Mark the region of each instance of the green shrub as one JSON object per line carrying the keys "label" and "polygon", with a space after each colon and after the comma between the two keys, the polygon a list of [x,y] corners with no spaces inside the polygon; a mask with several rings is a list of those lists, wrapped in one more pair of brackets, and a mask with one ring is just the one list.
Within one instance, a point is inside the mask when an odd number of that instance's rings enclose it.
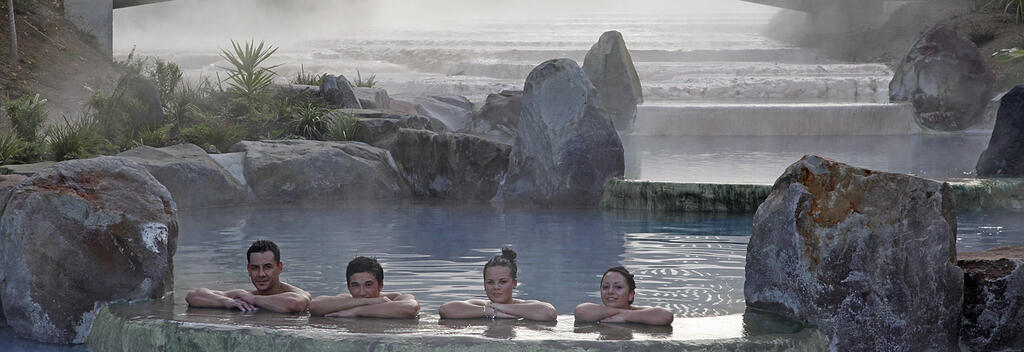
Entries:
{"label": "green shrub", "polygon": [[211,146],[215,147],[218,152],[227,150],[232,145],[240,141],[245,137],[246,133],[245,129],[226,119],[207,115],[195,124],[181,130],[179,137],[184,142],[195,144],[209,151]]}
{"label": "green shrub", "polygon": [[172,144],[170,132],[173,128],[175,124],[167,124],[158,128],[147,128],[142,130],[138,135],[138,137],[135,142],[136,145],[143,145],[153,147],[164,147]]}
{"label": "green shrub", "polygon": [[995,39],[997,33],[995,29],[987,27],[983,27],[975,24],[971,24],[964,33],[970,41],[977,45],[976,46],[980,47],[989,42]]}
{"label": "green shrub", "polygon": [[24,147],[24,142],[16,138],[11,134],[0,135],[0,165],[10,164],[15,161],[15,157],[19,155]]}
{"label": "green shrub", "polygon": [[87,158],[107,151],[106,146],[107,142],[97,129],[97,122],[89,115],[84,115],[78,120],[72,123],[65,116],[63,125],[57,124],[50,127],[47,133],[47,138],[50,157],[53,161],[58,161]]}
{"label": "green shrub", "polygon": [[322,80],[326,75],[326,73],[319,75],[304,72],[304,67],[300,64],[300,70],[292,81],[293,84],[308,85],[318,86],[322,84]]}
{"label": "green shrub", "polygon": [[176,91],[182,81],[182,73],[178,65],[174,63],[156,59],[154,64],[148,73],[150,78],[154,79],[160,92],[161,99],[165,104],[174,100]]}
{"label": "green shrub", "polygon": [[354,83],[356,87],[360,87],[373,88],[377,82],[375,78],[375,74],[371,74],[365,82],[361,77],[361,73],[357,69],[357,77]]}
{"label": "green shrub", "polygon": [[324,140],[341,141],[347,141],[352,139],[352,132],[353,132],[357,121],[358,121],[354,114],[348,113],[342,113],[335,111],[331,111],[326,118],[326,130],[323,136]]}
{"label": "green shrub", "polygon": [[291,129],[294,134],[301,136],[307,139],[314,140],[320,139],[326,128],[325,109],[309,104],[304,106],[293,109],[293,114],[291,122]]}
{"label": "green shrub", "polygon": [[134,72],[129,72],[119,79],[116,88],[108,95],[98,91],[90,100],[89,105],[97,123],[96,130],[104,137],[122,150],[133,147],[138,135],[142,130],[158,128],[163,125],[163,106],[156,101],[159,91],[152,81]]}
{"label": "green shrub", "polygon": [[7,106],[7,113],[10,118],[15,132],[20,139],[30,142],[38,140],[39,129],[46,120],[47,116],[45,105],[47,100],[42,98],[37,94],[35,95],[26,95],[14,100],[10,101]]}
{"label": "green shrub", "polygon": [[266,67],[260,66],[278,50],[270,46],[266,46],[262,40],[257,46],[251,41],[244,43],[244,47],[232,39],[233,51],[221,50],[221,56],[233,66],[227,68],[229,75],[225,80],[229,86],[228,91],[240,99],[252,109],[256,109],[265,98],[268,92],[268,87],[273,83],[273,79],[276,74],[273,70],[277,65]]}
{"label": "green shrub", "polygon": [[1024,58],[1024,49],[1020,48],[1013,48],[1009,49],[1002,49],[993,54],[999,62],[1011,62],[1019,59]]}

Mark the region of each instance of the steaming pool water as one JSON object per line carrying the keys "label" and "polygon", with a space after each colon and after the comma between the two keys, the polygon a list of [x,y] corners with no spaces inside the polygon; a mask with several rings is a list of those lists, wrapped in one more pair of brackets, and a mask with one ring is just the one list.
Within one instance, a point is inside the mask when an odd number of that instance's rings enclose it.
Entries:
{"label": "steaming pool water", "polygon": [[[588,209],[542,209],[423,201],[419,202],[285,205],[187,211],[179,213],[180,233],[175,262],[175,292],[168,302],[128,309],[126,313],[216,324],[270,326],[288,329],[311,329],[333,333],[427,333],[431,335],[459,334],[504,339],[656,339],[671,340],[742,336],[750,331],[744,316],[743,288],[745,252],[751,229],[751,214],[656,214]],[[421,303],[421,319],[402,322],[368,322],[261,313],[254,315],[207,309],[185,309],[184,296],[190,288],[252,288],[245,270],[244,249],[254,240],[267,238],[280,244],[285,268],[282,279],[318,295],[344,293],[346,261],[358,255],[378,256],[385,268],[385,290],[413,293]],[[560,315],[557,324],[537,324],[526,322],[438,321],[437,308],[445,301],[482,297],[482,264],[506,244],[519,250],[520,275],[518,298],[546,300],[556,306]],[[579,302],[599,302],[597,287],[603,269],[622,264],[638,275],[636,304],[666,307],[676,313],[677,322],[670,328],[576,326],[570,312]],[[1024,242],[1024,218],[1012,213],[965,213],[959,215],[958,251],[975,251]],[[0,344],[6,350],[56,348],[13,338],[9,329],[0,329]],[[782,322],[772,323],[773,329],[793,328]]]}

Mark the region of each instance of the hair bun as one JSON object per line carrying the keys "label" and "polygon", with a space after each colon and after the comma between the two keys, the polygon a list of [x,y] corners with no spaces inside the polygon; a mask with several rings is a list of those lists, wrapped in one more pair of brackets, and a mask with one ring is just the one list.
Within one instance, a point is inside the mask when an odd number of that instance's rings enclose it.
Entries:
{"label": "hair bun", "polygon": [[501,257],[505,258],[510,261],[514,262],[517,256],[517,253],[510,247],[503,247],[501,250]]}

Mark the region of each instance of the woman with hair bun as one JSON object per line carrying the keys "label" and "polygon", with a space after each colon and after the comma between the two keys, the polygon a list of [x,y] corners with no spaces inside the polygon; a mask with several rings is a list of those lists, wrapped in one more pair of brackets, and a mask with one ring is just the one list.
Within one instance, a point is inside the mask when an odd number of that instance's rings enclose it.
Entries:
{"label": "woman with hair bun", "polygon": [[622,266],[617,266],[607,270],[602,277],[600,291],[602,305],[591,303],[582,303],[573,310],[576,321],[587,322],[599,321],[606,323],[624,323],[628,322],[652,325],[670,325],[674,319],[674,315],[666,309],[657,307],[643,307],[631,306],[634,300],[636,287],[634,276]]}
{"label": "woman with hair bun", "polygon": [[484,265],[484,287],[488,300],[473,299],[464,301],[456,301],[443,304],[439,309],[440,318],[489,318],[516,319],[520,318],[541,321],[552,321],[557,319],[557,311],[551,304],[536,300],[521,300],[513,298],[513,292],[517,285],[517,275],[516,252],[510,248],[504,247],[501,254],[493,257]]}

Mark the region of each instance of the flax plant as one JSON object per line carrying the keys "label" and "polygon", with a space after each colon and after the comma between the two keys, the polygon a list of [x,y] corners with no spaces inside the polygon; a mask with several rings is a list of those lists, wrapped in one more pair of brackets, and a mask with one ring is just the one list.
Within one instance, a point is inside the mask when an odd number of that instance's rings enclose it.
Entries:
{"label": "flax plant", "polygon": [[227,82],[229,87],[228,91],[233,93],[251,107],[258,106],[262,100],[266,97],[269,86],[271,85],[276,74],[273,70],[280,65],[266,67],[260,66],[275,53],[278,49],[261,42],[257,45],[251,40],[242,45],[232,40],[233,51],[221,50],[221,56],[230,63],[232,67],[226,68],[228,72]]}

